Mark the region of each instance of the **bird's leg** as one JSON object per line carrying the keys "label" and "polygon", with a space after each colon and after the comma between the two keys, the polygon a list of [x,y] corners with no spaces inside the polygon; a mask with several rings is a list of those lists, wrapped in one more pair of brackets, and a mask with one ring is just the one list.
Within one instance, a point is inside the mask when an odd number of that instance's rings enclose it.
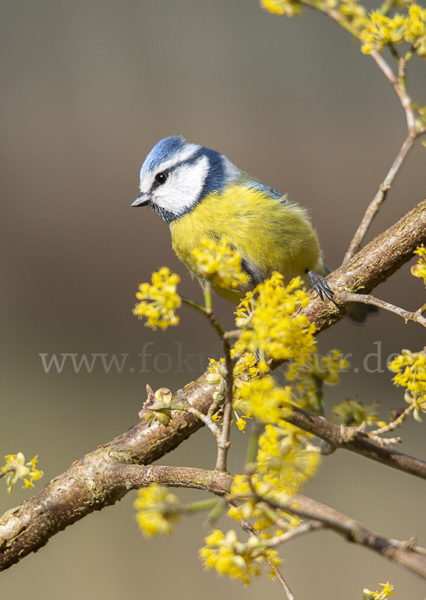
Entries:
{"label": "bird's leg", "polygon": [[323,302],[325,296],[338,307],[338,306],[334,299],[334,292],[330,288],[325,280],[323,276],[313,271],[307,271],[307,277],[309,282],[311,286],[316,292]]}

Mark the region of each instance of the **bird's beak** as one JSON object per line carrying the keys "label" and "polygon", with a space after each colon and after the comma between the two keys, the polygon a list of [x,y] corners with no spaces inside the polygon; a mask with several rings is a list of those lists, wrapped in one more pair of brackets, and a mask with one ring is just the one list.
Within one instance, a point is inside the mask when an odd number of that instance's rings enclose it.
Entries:
{"label": "bird's beak", "polygon": [[134,201],[130,206],[135,207],[146,206],[150,204],[150,198],[147,194],[143,193],[141,193]]}

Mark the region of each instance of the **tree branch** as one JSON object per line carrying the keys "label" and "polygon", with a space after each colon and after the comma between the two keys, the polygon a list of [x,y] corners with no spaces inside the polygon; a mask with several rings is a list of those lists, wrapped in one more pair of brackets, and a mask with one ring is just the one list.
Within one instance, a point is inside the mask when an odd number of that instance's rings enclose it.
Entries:
{"label": "tree branch", "polygon": [[391,448],[383,447],[360,434],[359,429],[355,428],[341,427],[322,418],[314,415],[292,405],[292,410],[291,414],[284,417],[286,421],[324,440],[330,445],[332,449],[341,448],[346,449],[385,465],[415,476],[426,480],[426,462],[422,461],[399,452]]}
{"label": "tree branch", "polygon": [[[52,536],[92,512],[113,504],[136,486],[131,477],[149,477],[150,470],[140,470],[140,465],[148,465],[174,449],[204,424],[194,415],[181,411],[173,411],[173,421],[167,428],[156,421],[150,427],[144,422],[139,423],[118,437],[77,461],[64,473],[47,484],[43,490],[19,506],[7,512],[0,520],[0,569],[5,569],[46,544]],[[411,211],[397,223],[370,243],[349,262],[346,269],[342,267],[328,277],[327,281],[334,289],[369,292],[393,273],[411,258],[416,247],[426,240],[426,200]],[[379,447],[370,441],[357,437],[343,446],[348,449],[409,473],[418,474],[404,455]],[[304,312],[310,321],[315,323],[318,332],[340,319],[351,309],[347,304],[338,310],[332,302],[322,302],[315,297]],[[203,374],[197,381],[191,383],[184,388],[185,398],[199,411],[207,414],[217,387],[208,384]],[[212,492],[222,493],[230,476],[225,473],[216,473],[210,484]],[[325,434],[321,428],[315,429],[315,419],[311,414],[307,422],[312,432],[320,437]],[[322,427],[337,427],[321,419]],[[194,487],[206,485],[197,479]]]}
{"label": "tree branch", "polygon": [[426,319],[419,311],[411,312],[369,295],[355,294],[344,292],[339,292],[339,297],[337,299],[348,302],[360,302],[369,305],[373,305],[398,315],[402,317],[406,322],[413,321],[418,323],[425,327],[426,327]]}
{"label": "tree branch", "polygon": [[407,542],[403,542],[387,538],[374,533],[359,522],[319,502],[301,495],[296,495],[286,502],[278,502],[272,499],[260,497],[258,499],[268,503],[271,507],[289,511],[303,518],[314,519],[323,523],[328,528],[345,537],[348,541],[365,546],[395,563],[405,567],[416,574],[426,579],[426,558],[423,554],[422,550],[419,552]]}

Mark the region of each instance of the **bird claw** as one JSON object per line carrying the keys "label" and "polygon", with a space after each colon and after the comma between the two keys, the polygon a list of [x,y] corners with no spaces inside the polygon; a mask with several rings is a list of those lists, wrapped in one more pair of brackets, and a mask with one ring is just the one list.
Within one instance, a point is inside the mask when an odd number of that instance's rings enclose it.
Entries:
{"label": "bird claw", "polygon": [[307,276],[309,282],[311,286],[315,291],[323,302],[324,300],[324,296],[328,298],[337,308],[338,306],[334,299],[334,292],[330,288],[324,278],[324,277],[313,271],[308,271]]}

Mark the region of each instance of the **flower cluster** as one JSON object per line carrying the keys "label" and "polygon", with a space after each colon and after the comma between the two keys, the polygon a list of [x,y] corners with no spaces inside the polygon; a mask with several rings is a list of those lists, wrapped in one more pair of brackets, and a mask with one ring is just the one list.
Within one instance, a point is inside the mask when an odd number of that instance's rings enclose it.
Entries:
{"label": "flower cluster", "polygon": [[[228,498],[233,503],[228,512],[228,516],[238,521],[244,520],[245,521],[253,520],[253,529],[260,534],[261,539],[269,539],[271,535],[268,530],[273,527],[273,536],[295,527],[300,524],[300,519],[284,510],[272,511],[267,503],[253,496],[253,488],[260,497],[269,497],[273,496],[280,500],[282,499],[280,492],[276,490],[268,483],[257,474],[251,477],[250,483],[247,475],[235,475]],[[277,529],[276,522],[279,517],[279,530]]]}
{"label": "flower cluster", "polygon": [[364,600],[387,600],[391,595],[394,596],[393,589],[394,591],[394,586],[388,582],[385,584],[379,583],[384,588],[380,592],[378,591],[373,592],[373,591],[366,589],[363,590],[363,596]]}
{"label": "flower cluster", "polygon": [[369,406],[363,404],[354,399],[345,399],[342,403],[338,404],[333,407],[333,414],[335,422],[343,425],[347,427],[356,427],[362,425],[370,425],[377,422],[377,402]]}
{"label": "flower cluster", "polygon": [[315,352],[303,361],[293,361],[289,366],[285,374],[286,379],[291,382],[291,386],[292,402],[298,406],[309,411],[322,414],[322,384],[333,385],[337,384],[340,380],[340,372],[346,370],[349,364],[338,349],[334,349],[325,355],[321,355]]}
{"label": "flower cluster", "polygon": [[309,322],[306,316],[297,312],[301,309],[309,305],[309,300],[305,290],[301,288],[302,282],[299,277],[293,279],[286,287],[283,283],[283,276],[275,271],[270,278],[257,286],[253,292],[249,292],[237,308],[236,326],[244,330],[235,345],[236,351],[241,354],[247,351],[253,353],[257,352],[260,357],[258,368],[264,371],[268,371],[267,357],[277,360],[295,358],[299,360],[303,360],[310,355],[314,347],[314,338],[315,326]]}
{"label": "flower cluster", "polygon": [[416,265],[411,267],[411,272],[414,277],[422,278],[426,286],[426,249],[423,244],[413,252],[420,257]]}
{"label": "flower cluster", "polygon": [[261,0],[261,5],[264,9],[273,14],[282,15],[287,15],[288,17],[292,17],[301,14],[302,10],[302,3],[298,0]]}
{"label": "flower cluster", "polygon": [[[237,360],[233,368],[233,409],[237,419],[237,425],[239,429],[245,432],[246,428],[246,423],[245,419],[249,418],[245,401],[241,396],[241,390],[245,383],[250,381],[258,376],[259,372],[256,366],[256,359],[254,355],[246,353]],[[210,359],[206,381],[213,385],[217,385],[217,390],[212,398],[217,401],[223,401],[226,388],[226,372],[225,359],[222,358],[218,361]],[[235,354],[235,350],[231,348],[231,357],[234,358]]]}
{"label": "flower cluster", "polygon": [[200,550],[200,556],[204,563],[205,567],[209,569],[214,568],[220,576],[226,574],[232,578],[241,580],[245,584],[250,584],[252,576],[259,576],[263,567],[269,567],[270,563],[279,567],[280,561],[275,550],[269,549],[265,543],[261,541],[255,536],[251,535],[246,543],[238,542],[236,531],[230,530],[225,534],[219,530],[214,530],[210,535],[205,538],[206,546]]}
{"label": "flower cluster", "polygon": [[138,491],[138,498],[134,501],[134,506],[137,510],[136,519],[143,534],[147,537],[151,537],[158,534],[170,534],[173,530],[174,525],[180,520],[180,500],[173,494],[169,493],[167,489],[157,484],[154,484]]}
{"label": "flower cluster", "polygon": [[181,298],[176,292],[177,285],[181,279],[177,274],[171,273],[167,266],[152,274],[152,286],[148,283],[142,283],[139,287],[139,291],[136,295],[140,303],[135,306],[133,313],[140,318],[147,317],[146,325],[154,329],[159,327],[163,330],[170,326],[176,326],[179,322],[179,317],[175,314],[175,310],[181,306]]}
{"label": "flower cluster", "polygon": [[35,468],[39,457],[35,456],[30,462],[25,462],[25,457],[22,452],[15,455],[5,455],[6,463],[2,468],[2,472],[6,478],[6,482],[8,486],[8,493],[10,493],[17,482],[20,478],[24,483],[23,488],[33,487],[34,486],[33,482],[43,476],[43,472]]}
{"label": "flower cluster", "polygon": [[276,385],[272,375],[266,375],[242,385],[239,391],[239,397],[241,404],[245,409],[246,413],[263,423],[276,423],[292,411],[289,404],[290,398],[288,391]]}
{"label": "flower cluster", "polygon": [[291,495],[295,494],[307,481],[315,475],[320,463],[319,450],[307,446],[308,434],[300,429],[281,420],[277,425],[268,424],[259,439],[259,448],[257,460],[257,472],[263,475],[264,481],[270,483],[280,493]]}
{"label": "flower cluster", "polygon": [[[416,125],[416,129],[419,130],[423,130],[426,126],[426,106],[421,107],[419,106],[415,103],[413,103],[413,107],[417,112]],[[423,146],[424,144],[425,146],[426,142],[422,142]]]}
{"label": "flower cluster", "polygon": [[197,269],[202,278],[210,280],[212,284],[224,289],[241,287],[249,283],[249,278],[245,271],[242,270],[241,257],[232,247],[231,242],[225,237],[220,238],[218,242],[206,237],[201,240],[200,247],[196,248],[192,253],[197,265]]}
{"label": "flower cluster", "polygon": [[340,372],[345,370],[349,367],[349,363],[343,356],[340,350],[334,349],[325,355],[321,355],[315,352],[302,362],[293,362],[289,367],[286,373],[286,379],[293,381],[298,381],[313,377],[318,379],[329,385],[334,385],[340,382]]}
{"label": "flower cluster", "polygon": [[412,44],[413,48],[421,57],[426,58],[426,9],[416,4],[411,4],[408,9],[408,14],[396,14],[391,17],[385,15],[379,11],[374,11],[371,15],[370,21],[360,35],[360,39],[363,44],[361,49],[364,53],[369,54],[374,50],[381,51],[389,44],[396,45],[406,42]]}
{"label": "flower cluster", "polygon": [[368,19],[366,8],[356,0],[343,0],[338,4],[336,0],[337,8],[341,14],[345,16],[347,20],[350,24],[353,29],[359,32],[367,26],[369,22],[369,17]]}
{"label": "flower cluster", "polygon": [[426,412],[426,347],[421,352],[415,353],[408,350],[402,350],[402,353],[395,358],[389,365],[389,369],[395,373],[393,380],[396,385],[406,388],[405,399],[409,404],[415,419],[421,422],[422,418],[421,412]]}

